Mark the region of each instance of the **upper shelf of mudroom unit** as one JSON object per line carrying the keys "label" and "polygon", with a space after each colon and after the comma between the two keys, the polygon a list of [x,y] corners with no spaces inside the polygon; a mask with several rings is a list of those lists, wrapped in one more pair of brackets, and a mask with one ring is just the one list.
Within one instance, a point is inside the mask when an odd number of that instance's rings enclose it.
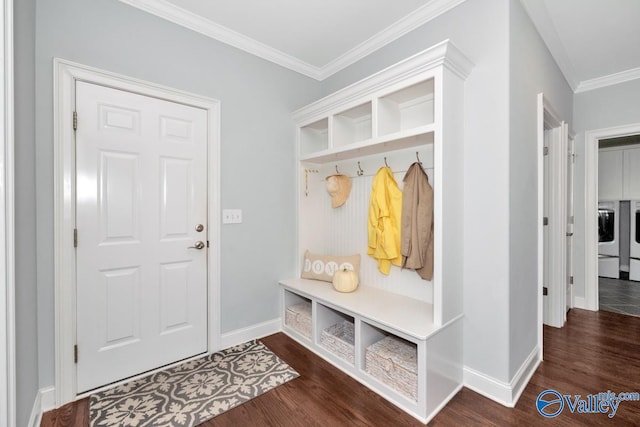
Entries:
{"label": "upper shelf of mudroom unit", "polygon": [[403,130],[349,144],[313,152],[301,153],[300,160],[305,162],[321,164],[325,163],[353,159],[388,152],[426,145],[434,142],[434,124],[429,124],[407,130]]}

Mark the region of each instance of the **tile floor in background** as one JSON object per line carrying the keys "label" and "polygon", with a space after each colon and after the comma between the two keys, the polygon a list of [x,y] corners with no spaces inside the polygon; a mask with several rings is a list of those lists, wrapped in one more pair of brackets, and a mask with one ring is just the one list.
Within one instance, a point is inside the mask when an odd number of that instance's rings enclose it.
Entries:
{"label": "tile floor in background", "polygon": [[625,280],[620,280],[600,277],[599,280],[599,308],[602,310],[631,315],[640,316],[640,282]]}

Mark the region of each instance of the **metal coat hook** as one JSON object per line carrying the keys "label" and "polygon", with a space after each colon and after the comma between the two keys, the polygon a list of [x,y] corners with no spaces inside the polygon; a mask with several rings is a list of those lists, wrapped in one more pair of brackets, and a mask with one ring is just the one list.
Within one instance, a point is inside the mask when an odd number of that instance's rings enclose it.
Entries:
{"label": "metal coat hook", "polygon": [[416,152],[416,158],[419,164],[422,165],[422,163],[419,158],[419,154],[417,150]]}
{"label": "metal coat hook", "polygon": [[363,176],[364,174],[364,172],[361,167],[360,162],[360,161],[357,162],[358,168],[357,175],[359,176]]}
{"label": "metal coat hook", "polygon": [[339,169],[338,171],[338,167],[339,166],[335,165],[336,174],[340,174]]}
{"label": "metal coat hook", "polygon": [[389,166],[387,163],[387,159],[388,158],[384,157],[384,162],[386,167],[390,167]]}

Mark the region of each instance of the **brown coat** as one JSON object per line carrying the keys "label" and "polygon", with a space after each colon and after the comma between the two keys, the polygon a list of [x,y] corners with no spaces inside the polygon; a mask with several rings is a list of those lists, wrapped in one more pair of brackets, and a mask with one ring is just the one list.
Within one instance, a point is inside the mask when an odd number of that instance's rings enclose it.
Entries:
{"label": "brown coat", "polygon": [[411,165],[404,178],[401,230],[401,251],[403,258],[402,268],[414,269],[425,280],[432,280],[433,274],[433,250],[434,245],[433,238],[433,190],[428,181],[428,177],[422,168],[421,164],[416,162]]}

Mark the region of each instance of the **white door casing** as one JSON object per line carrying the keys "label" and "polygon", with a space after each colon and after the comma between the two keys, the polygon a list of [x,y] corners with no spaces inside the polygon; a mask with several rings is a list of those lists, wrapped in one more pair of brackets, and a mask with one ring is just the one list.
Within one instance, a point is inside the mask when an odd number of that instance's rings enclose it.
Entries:
{"label": "white door casing", "polygon": [[3,0],[0,9],[0,44],[2,63],[0,70],[2,85],[0,89],[0,270],[0,329],[0,425],[11,427],[16,426],[16,365],[15,342],[15,283],[14,194],[14,102],[13,89],[14,85],[13,72],[13,0]]}
{"label": "white door casing", "polygon": [[[78,392],[84,392],[207,351],[207,288],[206,247],[207,235],[206,110],[84,82],[76,82],[76,111],[82,122],[76,132],[77,303],[77,382]],[[193,247],[200,240],[202,248]]]}
{"label": "white door casing", "polygon": [[[221,342],[219,319],[220,272],[219,268],[220,248],[219,242],[220,226],[220,201],[219,102],[211,99],[158,85],[54,58],[54,189],[55,292],[55,377],[56,407],[80,397],[76,384],[76,367],[73,361],[76,325],[76,273],[75,250],[73,246],[73,231],[75,224],[75,156],[73,122],[73,108],[75,101],[75,85],[77,81],[87,82],[161,99],[205,110],[207,123],[208,203],[207,210],[208,234],[210,245],[207,255],[208,261],[208,351],[219,351]],[[80,127],[83,119],[78,119]]]}

